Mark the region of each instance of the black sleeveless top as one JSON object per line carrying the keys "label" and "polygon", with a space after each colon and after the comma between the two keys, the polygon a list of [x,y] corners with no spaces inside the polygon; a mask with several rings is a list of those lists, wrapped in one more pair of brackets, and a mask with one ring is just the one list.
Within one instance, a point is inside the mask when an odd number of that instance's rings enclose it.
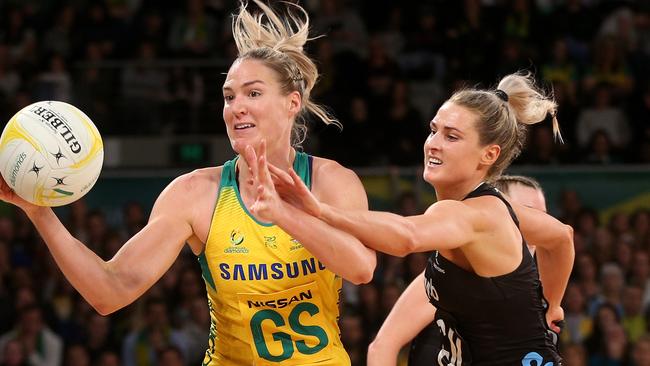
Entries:
{"label": "black sleeveless top", "polygon": [[[434,324],[439,329],[438,339],[427,346],[427,351],[433,358],[431,365],[459,366],[463,365],[534,366],[561,366],[561,360],[545,319],[545,301],[535,262],[522,238],[522,262],[513,272],[495,277],[481,277],[458,266],[445,258],[436,251],[430,256],[425,272],[425,288],[430,301],[437,309]],[[498,197],[505,205],[518,228],[519,222],[512,208],[499,191],[487,183],[483,183],[468,195],[465,199],[488,195]]]}

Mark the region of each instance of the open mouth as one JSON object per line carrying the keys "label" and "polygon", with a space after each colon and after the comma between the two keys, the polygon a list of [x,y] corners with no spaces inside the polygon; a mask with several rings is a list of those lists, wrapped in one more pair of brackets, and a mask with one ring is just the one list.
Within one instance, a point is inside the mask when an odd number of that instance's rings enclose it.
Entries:
{"label": "open mouth", "polygon": [[440,159],[431,157],[427,159],[427,165],[430,166],[438,166],[442,164],[442,162]]}
{"label": "open mouth", "polygon": [[251,123],[238,123],[234,125],[234,129],[237,130],[243,130],[256,127],[255,126],[255,124]]}

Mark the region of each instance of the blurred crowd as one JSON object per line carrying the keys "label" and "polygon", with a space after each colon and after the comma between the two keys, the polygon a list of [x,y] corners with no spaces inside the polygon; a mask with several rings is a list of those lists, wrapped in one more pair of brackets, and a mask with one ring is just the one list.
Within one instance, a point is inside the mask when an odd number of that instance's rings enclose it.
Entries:
{"label": "blurred crowd", "polygon": [[[311,41],[308,52],[317,60],[322,76],[314,94],[319,102],[329,106],[345,125],[343,131],[314,125],[309,151],[338,159],[345,164],[355,166],[398,164],[414,165],[419,160],[421,143],[427,135],[427,122],[452,90],[465,86],[492,86],[500,77],[517,70],[530,70],[556,97],[560,105],[559,116],[566,145],[555,144],[549,124],[531,129],[530,147],[518,163],[536,164],[650,162],[650,5],[649,1],[583,0],[442,0],[416,1],[362,0],[308,0],[300,2],[310,11],[313,33],[327,36]],[[105,135],[223,134],[221,86],[225,71],[237,54],[230,32],[230,15],[237,6],[236,0],[114,0],[94,1],[74,0],[20,1],[0,1],[0,118],[6,120],[21,107],[35,100],[53,99],[73,102],[89,114]],[[355,145],[357,153],[352,157],[346,147]]]}

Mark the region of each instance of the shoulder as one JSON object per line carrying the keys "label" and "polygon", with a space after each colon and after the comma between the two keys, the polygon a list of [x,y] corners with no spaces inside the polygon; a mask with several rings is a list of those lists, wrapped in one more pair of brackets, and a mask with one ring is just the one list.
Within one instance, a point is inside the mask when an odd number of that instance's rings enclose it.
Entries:
{"label": "shoulder", "polygon": [[347,181],[360,181],[356,173],[352,170],[343,166],[339,163],[337,161],[325,158],[313,156],[313,168],[312,175],[315,179],[324,180],[322,181],[344,179]]}
{"label": "shoulder", "polygon": [[344,167],[334,160],[318,157],[313,157],[312,184],[312,191],[318,198],[327,203],[337,206],[342,206],[335,203],[343,203],[348,200],[349,205],[343,204],[344,207],[355,208],[362,208],[367,209],[367,197],[363,186],[357,174],[352,170]]}
{"label": "shoulder", "polygon": [[433,215],[439,217],[447,217],[462,221],[471,226],[475,232],[487,231],[504,221],[504,213],[508,215],[507,208],[498,198],[491,196],[482,196],[461,201],[455,200],[442,200],[435,203],[428,208],[424,215]]}
{"label": "shoulder", "polygon": [[222,166],[217,167],[212,167],[197,169],[188,173],[181,175],[176,178],[167,186],[166,190],[193,195],[205,193],[206,190],[211,190],[218,188],[221,177]]}
{"label": "shoulder", "polygon": [[157,204],[167,207],[175,207],[175,211],[182,211],[183,207],[188,207],[187,202],[191,202],[196,205],[206,196],[214,193],[219,189],[222,167],[214,167],[198,169],[179,176],[169,183],[166,188],[162,191],[157,200]]}
{"label": "shoulder", "polygon": [[464,204],[470,214],[472,215],[475,225],[476,231],[487,231],[507,224],[509,225],[513,223],[512,219],[505,203],[497,197],[489,195],[486,195],[465,200],[466,201],[459,201]]}
{"label": "shoulder", "polygon": [[151,217],[154,218],[171,218],[185,222],[194,225],[201,222],[201,218],[205,217],[214,207],[215,201],[207,198],[216,196],[218,191],[222,167],[212,167],[195,170],[179,176],[172,181],[162,192],[158,197],[153,207]]}

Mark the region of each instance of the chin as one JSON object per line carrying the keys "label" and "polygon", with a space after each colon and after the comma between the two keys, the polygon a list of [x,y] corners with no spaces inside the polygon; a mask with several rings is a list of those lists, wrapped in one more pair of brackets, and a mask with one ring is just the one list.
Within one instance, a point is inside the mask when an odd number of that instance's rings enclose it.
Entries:
{"label": "chin", "polygon": [[444,185],[452,183],[453,181],[457,179],[457,176],[451,175],[442,170],[439,170],[440,168],[433,170],[427,170],[426,167],[423,173],[423,178],[426,182],[435,187],[437,185]]}
{"label": "chin", "polygon": [[231,146],[234,151],[239,154],[243,154],[247,145],[256,146],[257,142],[256,141],[258,140],[247,138],[231,138],[230,140]]}
{"label": "chin", "polygon": [[435,185],[436,181],[437,183],[438,174],[434,173],[436,172],[427,171],[425,167],[425,169],[423,173],[423,177],[424,181],[425,181],[431,185]]}

